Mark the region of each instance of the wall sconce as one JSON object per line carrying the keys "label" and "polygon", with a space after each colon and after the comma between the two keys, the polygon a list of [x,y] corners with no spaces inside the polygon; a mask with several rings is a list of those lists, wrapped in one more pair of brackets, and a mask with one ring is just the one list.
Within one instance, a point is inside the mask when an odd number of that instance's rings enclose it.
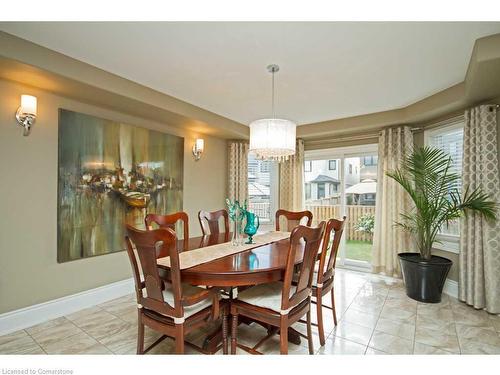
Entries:
{"label": "wall sconce", "polygon": [[195,144],[193,145],[193,149],[192,151],[196,162],[197,161],[198,161],[201,157],[202,152],[203,154],[204,148],[204,140],[199,138],[195,140]]}
{"label": "wall sconce", "polygon": [[36,119],[37,113],[37,98],[33,96],[29,95],[21,95],[21,104],[16,113],[16,118],[18,122],[24,129],[23,135],[27,137],[30,133],[31,127],[34,123]]}

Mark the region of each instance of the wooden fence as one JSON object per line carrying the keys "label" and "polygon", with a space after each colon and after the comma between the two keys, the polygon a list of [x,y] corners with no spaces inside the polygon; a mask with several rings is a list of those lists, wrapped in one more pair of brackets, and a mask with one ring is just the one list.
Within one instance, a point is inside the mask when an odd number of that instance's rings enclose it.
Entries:
{"label": "wooden fence", "polygon": [[[360,217],[369,214],[375,215],[375,206],[348,205],[346,208],[346,212],[347,220],[344,234],[347,240],[354,240],[371,242],[373,238],[372,234],[361,232],[356,230],[355,227]],[[323,220],[327,220],[331,218],[341,218],[340,205],[306,205],[306,209],[311,211],[313,214],[313,226]]]}

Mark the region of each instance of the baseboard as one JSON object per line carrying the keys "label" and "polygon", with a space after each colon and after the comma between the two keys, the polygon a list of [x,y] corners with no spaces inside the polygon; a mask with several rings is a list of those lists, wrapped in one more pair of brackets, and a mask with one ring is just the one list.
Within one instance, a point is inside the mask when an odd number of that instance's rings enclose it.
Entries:
{"label": "baseboard", "polygon": [[0,314],[0,335],[4,335],[22,329],[81,310],[128,294],[134,292],[134,283],[133,278],[130,278],[103,286],[53,300],[6,313]]}
{"label": "baseboard", "polygon": [[443,290],[444,293],[452,297],[457,298],[458,298],[458,282],[450,279],[446,279],[445,284]]}

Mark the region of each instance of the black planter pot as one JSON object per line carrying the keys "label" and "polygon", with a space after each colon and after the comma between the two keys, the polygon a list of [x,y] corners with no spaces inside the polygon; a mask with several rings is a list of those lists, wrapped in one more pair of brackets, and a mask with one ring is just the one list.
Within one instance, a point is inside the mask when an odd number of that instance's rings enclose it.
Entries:
{"label": "black planter pot", "polygon": [[408,297],[421,302],[432,303],[439,303],[441,300],[441,295],[447,275],[453,263],[450,259],[433,255],[430,260],[424,260],[419,253],[401,253],[398,255],[400,263]]}

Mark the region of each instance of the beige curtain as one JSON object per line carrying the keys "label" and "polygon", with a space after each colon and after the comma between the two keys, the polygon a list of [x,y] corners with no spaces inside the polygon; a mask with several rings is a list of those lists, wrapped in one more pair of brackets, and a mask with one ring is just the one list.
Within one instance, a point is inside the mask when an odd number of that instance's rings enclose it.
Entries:
{"label": "beige curtain", "polygon": [[[500,314],[500,221],[488,221],[478,214],[470,213],[461,220],[461,227],[459,265],[459,299],[476,308],[485,308],[489,313]],[[480,188],[494,200],[500,203],[500,191],[498,158],[496,108],[493,106],[484,105],[470,109],[465,113],[462,187],[471,189]]]}
{"label": "beige curtain", "polygon": [[241,141],[228,141],[228,198],[231,200],[237,200],[242,204],[248,197],[248,150],[249,146],[247,142]]}
{"label": "beige curtain", "polygon": [[389,276],[400,276],[400,268],[397,254],[403,252],[412,251],[413,247],[410,236],[394,225],[395,222],[400,221],[400,213],[407,212],[411,209],[410,198],[400,185],[386,175],[387,171],[396,169],[401,166],[403,159],[413,150],[413,137],[410,127],[402,126],[395,128],[388,128],[381,131],[379,135],[378,154],[378,167],[375,223],[373,243],[372,270],[376,273],[383,273]]}
{"label": "beige curtain", "polygon": [[291,211],[300,211],[304,209],[304,142],[302,139],[298,139],[296,145],[296,152],[294,156],[290,157],[287,161],[280,163],[279,184],[279,208]]}

